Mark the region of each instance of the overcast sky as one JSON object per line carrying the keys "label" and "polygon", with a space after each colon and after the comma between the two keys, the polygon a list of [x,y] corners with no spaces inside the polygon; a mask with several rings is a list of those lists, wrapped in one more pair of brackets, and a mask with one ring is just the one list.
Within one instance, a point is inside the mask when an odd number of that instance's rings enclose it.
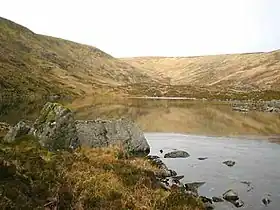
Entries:
{"label": "overcast sky", "polygon": [[9,19],[27,27],[37,33],[49,35],[95,46],[116,57],[149,56],[182,56],[262,51],[268,51],[280,48],[280,0],[274,0],[2,0],[0,8],[0,16]]}

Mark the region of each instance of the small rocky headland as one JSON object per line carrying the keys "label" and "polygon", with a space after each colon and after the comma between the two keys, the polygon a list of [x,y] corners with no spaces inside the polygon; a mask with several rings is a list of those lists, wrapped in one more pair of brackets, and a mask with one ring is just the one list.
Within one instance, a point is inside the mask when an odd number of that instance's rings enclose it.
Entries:
{"label": "small rocky headland", "polygon": [[[57,103],[46,103],[37,119],[33,122],[22,120],[12,127],[5,123],[1,123],[0,171],[0,209],[7,209],[114,209],[118,210],[123,209],[195,209],[199,210],[213,208],[211,199],[199,196],[196,185],[188,185],[180,182],[183,176],[178,175],[175,171],[168,169],[159,158],[149,155],[150,149],[143,133],[135,123],[126,119],[112,120],[100,120],[76,121],[71,110]],[[170,154],[171,158],[177,154]]]}

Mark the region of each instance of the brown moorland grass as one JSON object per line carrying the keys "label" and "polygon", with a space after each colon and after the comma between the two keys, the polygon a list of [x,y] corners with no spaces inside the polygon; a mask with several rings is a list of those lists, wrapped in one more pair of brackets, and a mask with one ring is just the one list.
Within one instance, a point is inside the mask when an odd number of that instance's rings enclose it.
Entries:
{"label": "brown moorland grass", "polygon": [[6,19],[0,17],[0,83],[2,92],[7,91],[29,94],[33,92],[42,93],[57,93],[61,92],[78,94],[92,92],[103,85],[117,85],[144,81],[151,79],[145,73],[141,73],[134,67],[94,47],[77,43],[70,41],[52,37],[37,34],[24,27]]}
{"label": "brown moorland grass", "polygon": [[265,90],[276,89],[280,87],[280,50],[264,53],[251,53],[239,54],[217,55],[204,56],[184,57],[146,57],[124,58],[122,60],[142,69],[152,77],[163,77],[173,85],[181,85],[204,86],[214,88],[218,87],[224,89],[232,88],[242,90],[256,90],[263,89]]}
{"label": "brown moorland grass", "polygon": [[0,184],[1,186],[0,209],[41,209],[53,206],[58,207],[58,209],[113,209],[118,210],[122,209],[149,210],[156,209],[163,210],[167,209],[198,210],[203,209],[202,203],[198,200],[192,197],[187,196],[179,191],[168,192],[161,189],[155,184],[155,180],[154,172],[158,169],[151,165],[146,159],[129,157],[125,155],[120,147],[113,147],[93,149],[83,148],[72,153],[68,152],[64,152],[50,153],[39,146],[36,140],[29,136],[26,136],[10,144],[1,143],[0,152]]}

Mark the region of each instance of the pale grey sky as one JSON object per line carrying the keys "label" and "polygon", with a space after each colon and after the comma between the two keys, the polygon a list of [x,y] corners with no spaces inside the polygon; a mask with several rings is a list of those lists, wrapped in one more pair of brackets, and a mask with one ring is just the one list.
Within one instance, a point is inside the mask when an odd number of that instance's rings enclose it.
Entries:
{"label": "pale grey sky", "polygon": [[280,0],[274,0],[2,0],[0,10],[0,16],[9,19],[27,27],[37,33],[49,35],[95,46],[116,57],[149,56],[182,56],[262,51],[268,51],[280,48]]}

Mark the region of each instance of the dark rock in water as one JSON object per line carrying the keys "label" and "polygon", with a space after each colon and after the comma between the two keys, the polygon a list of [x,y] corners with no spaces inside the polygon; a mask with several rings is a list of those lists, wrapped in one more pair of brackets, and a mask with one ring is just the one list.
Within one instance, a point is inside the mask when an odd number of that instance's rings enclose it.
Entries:
{"label": "dark rock in water", "polygon": [[234,200],[236,201],[231,201],[232,205],[233,203],[235,207],[239,208],[244,206],[244,202],[241,200]]}
{"label": "dark rock in water", "polygon": [[4,141],[7,142],[12,142],[16,140],[16,138],[19,138],[20,137],[28,134],[31,128],[26,122],[22,121],[21,121],[19,122],[15,125],[16,126],[10,128],[10,129],[4,138]]}
{"label": "dark rock in water", "polygon": [[231,189],[227,191],[223,194],[223,198],[226,200],[231,202],[234,201],[238,200],[239,198],[238,194]]}
{"label": "dark rock in water", "polygon": [[262,203],[266,206],[270,204],[271,202],[270,198],[269,197],[265,197],[262,199]]}
{"label": "dark rock in water", "polygon": [[252,185],[251,184],[251,182],[247,181],[241,181],[240,183],[244,184],[248,186]]}
{"label": "dark rock in water", "polygon": [[247,181],[241,181],[241,183],[247,185],[248,189],[247,187],[247,192],[249,192],[253,190],[254,188],[251,184],[251,182]]}
{"label": "dark rock in water", "polygon": [[190,183],[186,183],[185,186],[187,188],[196,188],[196,189],[200,187],[206,183],[207,182],[192,182]]}
{"label": "dark rock in water", "polygon": [[163,153],[163,150],[161,148],[160,153]]}
{"label": "dark rock in water", "polygon": [[227,160],[229,161],[225,161],[222,163],[228,166],[231,167],[235,165],[235,161]]}
{"label": "dark rock in water", "polygon": [[189,153],[185,152],[186,151],[177,150],[175,151],[173,151],[165,154],[164,157],[165,158],[186,158],[190,156]]}
{"label": "dark rock in water", "polygon": [[198,160],[204,160],[208,159],[208,157],[199,157]]}
{"label": "dark rock in water", "polygon": [[102,120],[76,121],[76,125],[79,139],[80,139],[82,145],[93,147],[102,147],[112,145],[118,145],[123,146],[126,151],[135,155],[139,155],[144,156],[148,155],[150,151],[149,145],[143,133],[137,125],[133,122],[129,120],[125,119],[121,119],[117,120]]}
{"label": "dark rock in water", "polygon": [[72,112],[67,108],[57,103],[52,103],[48,102],[41,111],[39,116],[33,125],[33,127],[30,131],[30,133],[39,139],[40,144],[45,147],[51,151],[54,151],[64,149],[74,149],[80,146],[75,125],[75,121]]}
{"label": "dark rock in water", "polygon": [[213,196],[212,198],[213,202],[224,202],[224,200],[222,198]]}

